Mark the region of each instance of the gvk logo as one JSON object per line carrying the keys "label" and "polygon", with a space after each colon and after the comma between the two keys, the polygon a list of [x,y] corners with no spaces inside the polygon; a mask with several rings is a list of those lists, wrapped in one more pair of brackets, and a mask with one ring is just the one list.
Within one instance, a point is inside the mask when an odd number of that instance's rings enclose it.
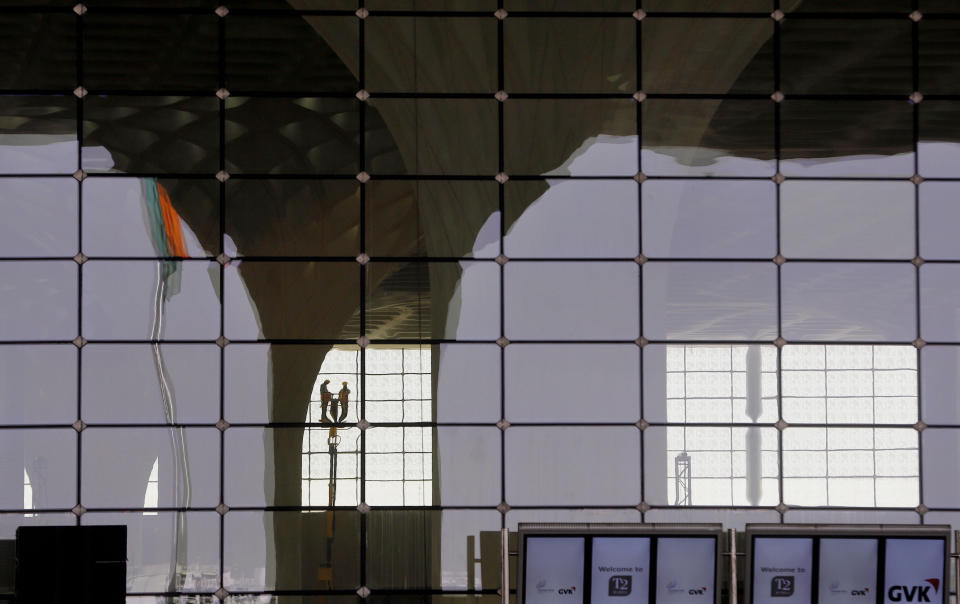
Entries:
{"label": "gvk logo", "polygon": [[675,593],[684,591],[686,589],[688,595],[695,596],[700,596],[705,594],[707,590],[706,586],[698,588],[691,588],[687,589],[681,586],[678,581],[675,580],[670,582],[666,586],[669,592]]}
{"label": "gvk logo", "polygon": [[940,580],[936,578],[929,578],[925,580],[926,585],[915,585],[909,586],[899,585],[891,586],[888,590],[887,595],[887,599],[892,602],[931,602],[930,595],[931,587],[934,594],[938,593],[939,589]]}
{"label": "gvk logo", "polygon": [[[861,597],[867,595],[869,591],[869,587],[865,587],[861,589],[853,589],[849,590],[850,596],[857,596]],[[842,588],[839,581],[834,581],[829,587],[830,591],[834,593],[847,593],[847,590]]]}

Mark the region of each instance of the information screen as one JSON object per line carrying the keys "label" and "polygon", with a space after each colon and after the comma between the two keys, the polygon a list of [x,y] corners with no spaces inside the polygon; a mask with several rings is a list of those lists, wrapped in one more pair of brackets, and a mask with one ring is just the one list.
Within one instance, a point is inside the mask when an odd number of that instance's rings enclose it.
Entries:
{"label": "information screen", "polygon": [[750,590],[748,604],[897,604],[945,604],[944,581],[948,549],[949,527],[919,526],[858,526],[854,525],[776,526],[759,525],[748,529],[750,549]]}
{"label": "information screen", "polygon": [[591,603],[596,604],[649,604],[650,558],[651,539],[647,537],[594,537],[593,542],[593,556],[591,575]]}
{"label": "information screen", "polygon": [[813,538],[767,537],[759,537],[754,540],[753,555],[753,576],[752,591],[754,604],[807,604],[811,602],[813,557]]}
{"label": "information screen", "polygon": [[879,539],[843,538],[823,538],[820,542],[819,585],[818,593],[820,604],[874,604],[876,600]]}
{"label": "information screen", "polygon": [[932,603],[941,604],[944,600],[943,577],[945,550],[945,542],[939,539],[888,539],[886,544],[884,602],[900,604],[913,603]]}
{"label": "information screen", "polygon": [[521,604],[719,604],[717,589],[718,547],[720,527],[689,529],[673,527],[659,531],[646,526],[634,532],[627,528],[615,531],[579,532],[580,526],[565,531],[565,526],[549,527],[538,526],[526,530],[521,526],[521,576],[519,581]]}
{"label": "information screen", "polygon": [[585,537],[534,537],[527,538],[525,553],[526,562],[525,571],[525,601],[530,604],[581,604],[584,600],[584,581]]}
{"label": "information screen", "polygon": [[656,597],[657,604],[708,604],[715,599],[716,543],[714,539],[706,538],[658,538],[657,560]]}

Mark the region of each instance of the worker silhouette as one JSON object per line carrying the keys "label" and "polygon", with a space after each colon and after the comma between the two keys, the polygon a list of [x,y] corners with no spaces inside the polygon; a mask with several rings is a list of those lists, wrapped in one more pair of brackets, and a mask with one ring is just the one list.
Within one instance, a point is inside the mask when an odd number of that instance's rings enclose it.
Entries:
{"label": "worker silhouette", "polygon": [[332,396],[327,386],[331,382],[328,378],[322,384],[320,388],[320,393],[322,409],[321,418],[321,423],[328,423],[332,421],[328,416],[328,408],[332,400]]}
{"label": "worker silhouette", "polygon": [[342,388],[338,394],[340,406],[340,416],[338,421],[341,423],[346,419],[348,408],[350,390],[347,387],[348,382],[344,381],[342,384]]}

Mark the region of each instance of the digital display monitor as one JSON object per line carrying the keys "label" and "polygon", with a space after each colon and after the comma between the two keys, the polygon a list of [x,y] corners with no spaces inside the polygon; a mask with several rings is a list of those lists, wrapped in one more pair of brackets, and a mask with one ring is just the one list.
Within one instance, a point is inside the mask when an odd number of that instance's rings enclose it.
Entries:
{"label": "digital display monitor", "polygon": [[898,525],[868,526],[846,525],[751,525],[747,527],[750,577],[747,604],[945,604],[944,581],[948,556],[949,527]]}
{"label": "digital display monitor", "polygon": [[647,537],[595,537],[592,544],[591,599],[592,604],[649,604],[650,561],[651,538]]}
{"label": "digital display monitor", "polygon": [[582,525],[537,525],[532,530],[520,525],[520,604],[718,604],[717,573],[720,527],[715,524],[689,528],[672,526],[658,530],[648,525],[589,530]]}
{"label": "digital display monitor", "polygon": [[585,539],[581,537],[559,537],[546,536],[529,538],[526,543],[527,563],[525,567],[526,575],[524,583],[525,601],[531,604],[581,604],[584,600],[584,579]]}

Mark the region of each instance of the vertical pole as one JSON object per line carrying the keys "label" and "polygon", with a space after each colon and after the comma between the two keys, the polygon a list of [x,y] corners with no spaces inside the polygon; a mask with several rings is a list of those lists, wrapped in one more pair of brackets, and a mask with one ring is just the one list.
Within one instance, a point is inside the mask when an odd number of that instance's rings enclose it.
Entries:
{"label": "vertical pole", "polygon": [[475,589],[475,570],[477,561],[476,550],[476,537],[473,535],[468,535],[466,541],[467,589],[470,590]]}
{"label": "vertical pole", "polygon": [[509,604],[509,530],[506,528],[501,528],[501,600],[502,604]]}
{"label": "vertical pole", "polygon": [[738,604],[738,589],[737,566],[736,532],[734,528],[728,530],[730,573],[729,598],[729,604]]}

